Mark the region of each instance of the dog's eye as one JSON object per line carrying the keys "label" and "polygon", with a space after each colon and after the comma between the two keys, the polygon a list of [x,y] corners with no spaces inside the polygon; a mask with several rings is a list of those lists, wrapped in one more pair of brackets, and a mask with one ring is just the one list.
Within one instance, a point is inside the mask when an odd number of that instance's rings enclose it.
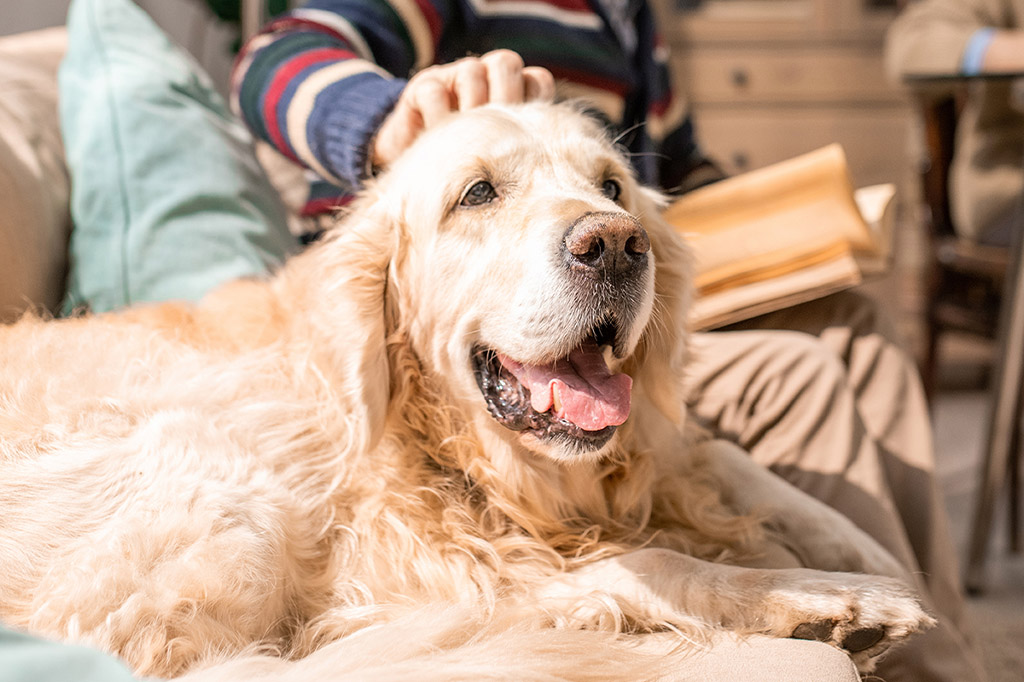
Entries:
{"label": "dog's eye", "polygon": [[618,181],[611,179],[606,179],[602,185],[602,192],[605,196],[613,201],[618,201],[622,192],[622,188]]}
{"label": "dog's eye", "polygon": [[489,203],[497,198],[497,194],[493,186],[488,181],[479,181],[470,187],[460,202],[462,206],[477,206]]}

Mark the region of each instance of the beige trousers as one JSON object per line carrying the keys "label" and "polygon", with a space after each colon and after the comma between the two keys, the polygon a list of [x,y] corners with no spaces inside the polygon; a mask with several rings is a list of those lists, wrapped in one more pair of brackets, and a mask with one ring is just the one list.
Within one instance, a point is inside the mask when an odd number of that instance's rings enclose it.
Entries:
{"label": "beige trousers", "polygon": [[980,662],[970,643],[957,562],[945,512],[936,481],[930,419],[917,370],[866,299],[848,291],[717,331],[694,335],[687,387],[693,415],[749,452],[753,458],[803,490],[841,512],[886,547],[918,577],[918,588],[940,626],[913,638],[883,659],[876,674],[888,682],[966,682],[986,679]]}

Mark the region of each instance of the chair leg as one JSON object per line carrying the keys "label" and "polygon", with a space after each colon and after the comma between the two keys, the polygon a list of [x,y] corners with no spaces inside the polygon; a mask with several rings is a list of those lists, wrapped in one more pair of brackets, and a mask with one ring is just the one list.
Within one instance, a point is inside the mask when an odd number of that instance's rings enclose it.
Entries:
{"label": "chair leg", "polygon": [[926,335],[924,353],[921,366],[921,377],[926,399],[932,405],[937,387],[938,355],[939,339],[941,328],[934,321],[929,312],[925,331]]}
{"label": "chair leg", "polygon": [[1022,443],[1022,429],[1024,429],[1024,414],[1020,414],[1015,430],[1015,436],[1008,463],[1009,506],[1009,522],[1008,526],[1009,538],[1009,548],[1012,553],[1017,554],[1021,552],[1021,543],[1020,474]]}
{"label": "chair leg", "polygon": [[[965,579],[968,592],[979,593],[984,589],[984,568],[994,507],[998,497],[1003,491],[1013,462],[1013,475],[1009,478],[1019,477],[1019,460],[1021,416],[1024,411],[1024,230],[1018,230],[1014,236],[1014,245],[1011,251],[1012,259],[1007,273],[999,326],[999,348],[994,376],[988,434],[978,493],[976,510],[971,533]],[[1018,502],[1011,502],[1011,509],[1018,506]],[[1015,495],[1018,481],[1013,481]]]}

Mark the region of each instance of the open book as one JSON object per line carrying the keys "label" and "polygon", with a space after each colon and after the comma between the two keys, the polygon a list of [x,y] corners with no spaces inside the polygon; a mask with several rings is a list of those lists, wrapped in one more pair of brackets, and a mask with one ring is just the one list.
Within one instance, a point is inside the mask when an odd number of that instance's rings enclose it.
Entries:
{"label": "open book", "polygon": [[698,292],[690,323],[697,329],[713,328],[817,298],[859,284],[865,276],[883,272],[888,266],[892,225],[891,204],[896,189],[890,184],[853,190],[843,149],[837,144],[768,167],[735,176],[684,195],[665,209],[664,217],[687,237],[696,252]]}

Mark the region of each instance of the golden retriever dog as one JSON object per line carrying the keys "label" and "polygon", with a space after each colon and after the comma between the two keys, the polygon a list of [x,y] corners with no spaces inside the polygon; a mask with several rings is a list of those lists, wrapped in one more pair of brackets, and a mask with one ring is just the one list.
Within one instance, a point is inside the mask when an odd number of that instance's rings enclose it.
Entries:
{"label": "golden retriever dog", "polygon": [[0,332],[0,621],[39,635],[90,644],[119,656],[139,675],[208,679],[342,679],[461,679],[644,679],[656,673],[657,661],[628,645],[643,633],[671,632],[682,649],[697,649],[717,632],[820,639],[846,650],[864,671],[889,647],[930,624],[893,558],[844,518],[757,466],[734,445],[708,438],[688,423],[679,380],[685,369],[691,262],[684,241],[659,218],[660,196],[638,185],[626,161],[598,123],[570,105],[533,104],[462,112],[427,133],[366,191],[330,234],[266,280],[231,283],[197,304],[170,303],[56,321],[27,317]]}

